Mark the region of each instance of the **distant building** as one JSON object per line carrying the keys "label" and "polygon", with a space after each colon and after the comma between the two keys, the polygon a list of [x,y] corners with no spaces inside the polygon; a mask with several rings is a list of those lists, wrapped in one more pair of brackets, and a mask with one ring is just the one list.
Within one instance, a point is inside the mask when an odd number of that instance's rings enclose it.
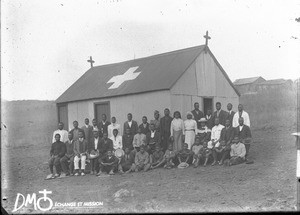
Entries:
{"label": "distant building", "polygon": [[292,80],[278,79],[275,79],[271,80],[267,80],[267,81],[256,84],[256,91],[261,91],[269,89],[276,89],[280,87],[280,88],[285,89],[292,89],[293,85],[293,81]]}
{"label": "distant building", "polygon": [[239,102],[240,95],[226,73],[212,53],[209,48],[203,45],[194,47],[123,62],[106,65],[92,67],[70,87],[56,100],[58,113],[58,120],[64,122],[70,129],[74,120],[83,123],[85,118],[101,120],[101,114],[106,114],[109,120],[112,115],[117,118],[118,123],[123,124],[127,119],[127,113],[133,113],[133,119],[141,123],[142,116],[146,116],[150,119],[153,118],[153,114],[154,110],[159,110],[162,116],[164,108],[170,108],[171,113],[178,110],[182,113],[182,118],[186,118],[186,111],[192,111],[194,102],[199,102],[201,110],[206,111],[209,107],[213,110],[217,101],[221,101],[224,109],[229,101],[236,108]]}
{"label": "distant building", "polygon": [[255,88],[255,84],[261,83],[266,81],[265,79],[260,76],[259,77],[255,77],[239,79],[235,80],[234,83],[233,83],[237,90],[242,94],[248,93],[256,91]]}

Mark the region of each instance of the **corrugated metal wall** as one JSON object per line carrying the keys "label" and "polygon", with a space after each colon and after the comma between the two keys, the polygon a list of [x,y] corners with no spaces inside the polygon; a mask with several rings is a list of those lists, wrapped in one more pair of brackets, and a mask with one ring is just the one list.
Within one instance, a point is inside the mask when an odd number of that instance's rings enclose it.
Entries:
{"label": "corrugated metal wall", "polygon": [[111,116],[115,116],[117,119],[117,123],[121,124],[121,131],[123,127],[123,123],[127,120],[127,113],[133,113],[133,119],[140,124],[144,115],[148,117],[148,121],[153,118],[153,114],[154,110],[158,110],[163,116],[164,107],[165,109],[167,107],[171,109],[171,102],[169,89],[165,91],[151,92],[147,93],[117,97],[106,99],[94,100],[77,102],[69,103],[68,108],[69,128],[73,128],[72,123],[76,119],[79,123],[80,127],[84,124],[84,119],[88,117],[91,121],[94,117],[94,103],[110,101]]}

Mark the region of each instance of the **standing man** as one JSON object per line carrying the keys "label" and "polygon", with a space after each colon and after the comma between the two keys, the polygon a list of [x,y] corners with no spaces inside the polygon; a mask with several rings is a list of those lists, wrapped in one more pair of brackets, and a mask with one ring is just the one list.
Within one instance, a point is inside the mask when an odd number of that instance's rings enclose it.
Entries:
{"label": "standing man", "polygon": [[233,118],[235,114],[235,113],[236,112],[232,111],[232,107],[233,107],[231,103],[228,103],[227,106],[228,114],[227,119],[229,119],[232,126],[232,124]]}
{"label": "standing man", "polygon": [[244,105],[240,104],[238,106],[238,112],[234,114],[233,121],[232,127],[233,125],[233,127],[237,127],[239,124],[239,118],[241,118],[241,116],[244,120],[244,124],[248,126],[249,128],[250,126],[250,120],[249,115],[248,113],[244,111],[243,106]]}
{"label": "standing man", "polygon": [[221,109],[221,104],[220,102],[216,102],[216,110],[213,115],[214,120],[215,118],[219,118],[219,123],[224,126],[225,126],[225,122],[227,118],[227,112]]}
{"label": "standing man", "polygon": [[241,116],[239,119],[239,127],[238,125],[235,129],[235,135],[239,137],[239,141],[245,145],[246,151],[246,156],[245,154],[246,161],[249,154],[250,146],[250,145],[252,141],[252,137],[250,127],[244,124],[244,120]]}
{"label": "standing man", "polygon": [[85,125],[81,127],[83,128],[80,128],[84,131],[84,135],[86,140],[89,146],[89,143],[93,136],[93,126],[89,125],[89,120],[87,117],[85,120]]}
{"label": "standing man", "polygon": [[85,135],[83,130],[78,127],[78,121],[74,121],[73,123],[73,127],[75,127],[69,132],[72,132],[73,136],[73,140],[76,141],[79,139],[79,132],[82,132],[83,134],[83,138],[85,138]]}
{"label": "standing man", "polygon": [[132,114],[130,113],[128,113],[127,116],[128,121],[125,122],[123,126],[123,132],[125,132],[128,127],[130,129],[130,133],[133,135],[135,135],[136,134],[138,129],[138,125],[136,121],[132,120]]}
{"label": "standing man", "polygon": [[170,110],[167,108],[165,108],[164,113],[164,118],[163,116],[160,120],[160,127],[161,141],[162,151],[165,152],[167,150],[171,133],[170,129],[171,125],[171,123],[173,119],[170,115]]}
{"label": "standing man", "polygon": [[140,130],[141,128],[141,133],[145,134],[145,135],[150,131],[149,124],[147,121],[147,117],[145,116],[143,116],[142,119],[142,124],[139,125]]}
{"label": "standing man", "polygon": [[97,121],[98,120],[94,119],[93,118],[92,123],[93,130],[97,129],[98,130],[99,130]]}
{"label": "standing man", "polygon": [[62,122],[59,122],[58,124],[58,128],[55,132],[54,130],[52,141],[52,143],[56,142],[55,137],[56,134],[59,134],[60,136],[60,141],[64,143],[68,140],[68,133],[67,131],[63,129],[64,125]]}
{"label": "standing man", "polygon": [[116,121],[116,117],[113,116],[111,119],[111,123],[112,122],[109,126],[108,124],[108,138],[114,137],[113,136],[113,130],[116,129],[118,130],[118,134],[121,135],[120,126],[120,124],[117,124]]}
{"label": "standing man", "polygon": [[159,118],[160,116],[159,111],[155,110],[154,113],[154,120],[150,120],[150,124],[154,124],[155,130],[159,132],[160,132],[160,122]]}
{"label": "standing man", "polygon": [[200,128],[200,124],[199,120],[204,117],[204,115],[202,111],[200,110],[199,109],[199,104],[200,103],[196,102],[194,104],[194,110],[192,112],[194,119],[197,123],[197,127],[198,129]]}
{"label": "standing man", "polygon": [[212,110],[211,109],[207,109],[207,112],[205,116],[206,122],[207,127],[210,129],[212,129],[213,125],[214,127],[214,123],[213,119],[214,121],[212,114]]}
{"label": "standing man", "polygon": [[102,139],[104,133],[107,133],[108,135],[108,126],[111,124],[108,120],[107,122],[107,118],[106,114],[102,114],[102,120],[98,125],[99,133],[99,135]]}

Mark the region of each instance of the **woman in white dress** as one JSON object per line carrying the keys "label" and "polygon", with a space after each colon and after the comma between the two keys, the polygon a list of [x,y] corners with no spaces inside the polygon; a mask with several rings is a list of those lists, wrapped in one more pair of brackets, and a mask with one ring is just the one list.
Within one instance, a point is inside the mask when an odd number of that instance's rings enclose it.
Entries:
{"label": "woman in white dress", "polygon": [[183,140],[184,128],[184,124],[182,118],[181,120],[181,115],[179,111],[175,111],[174,113],[174,117],[171,123],[170,130],[171,134],[170,137],[173,142],[173,148],[174,152],[178,151],[182,149]]}
{"label": "woman in white dress", "polygon": [[193,116],[191,112],[187,112],[187,118],[184,122],[184,131],[185,139],[184,143],[187,143],[188,145],[188,149],[191,149],[192,145],[193,145],[195,140],[195,136],[197,132],[197,122],[192,118]]}

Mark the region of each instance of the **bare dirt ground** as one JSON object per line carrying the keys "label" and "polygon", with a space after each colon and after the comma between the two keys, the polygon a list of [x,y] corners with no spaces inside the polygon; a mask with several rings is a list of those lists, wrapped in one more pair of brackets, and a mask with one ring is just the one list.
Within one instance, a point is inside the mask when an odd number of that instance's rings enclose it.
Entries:
{"label": "bare dirt ground", "polygon": [[[292,107],[291,112],[286,112],[274,119],[269,117],[269,121],[260,124],[256,122],[252,130],[254,142],[250,149],[250,159],[254,159],[254,164],[243,164],[231,167],[215,166],[200,167],[196,169],[192,167],[185,169],[173,169],[169,170],[159,169],[143,173],[134,173],[130,174],[98,177],[91,175],[46,181],[44,179],[49,172],[47,163],[50,147],[50,142],[37,141],[24,139],[22,144],[1,144],[2,156],[1,160],[2,170],[2,206],[10,213],[13,209],[18,192],[24,195],[35,193],[40,197],[39,191],[46,189],[53,192],[49,197],[55,202],[103,202],[102,206],[87,208],[66,207],[62,208],[54,207],[49,212],[58,213],[75,213],[128,212],[178,212],[253,211],[294,211],[296,203],[296,159],[295,140],[291,133],[295,131],[295,111]],[[15,213],[41,213],[33,209],[34,206],[30,205],[21,209]],[[252,121],[261,118],[267,118],[267,113],[263,116],[255,115],[249,111]],[[123,191],[122,195],[116,197],[116,191]],[[31,132],[35,132],[33,125]]]}

